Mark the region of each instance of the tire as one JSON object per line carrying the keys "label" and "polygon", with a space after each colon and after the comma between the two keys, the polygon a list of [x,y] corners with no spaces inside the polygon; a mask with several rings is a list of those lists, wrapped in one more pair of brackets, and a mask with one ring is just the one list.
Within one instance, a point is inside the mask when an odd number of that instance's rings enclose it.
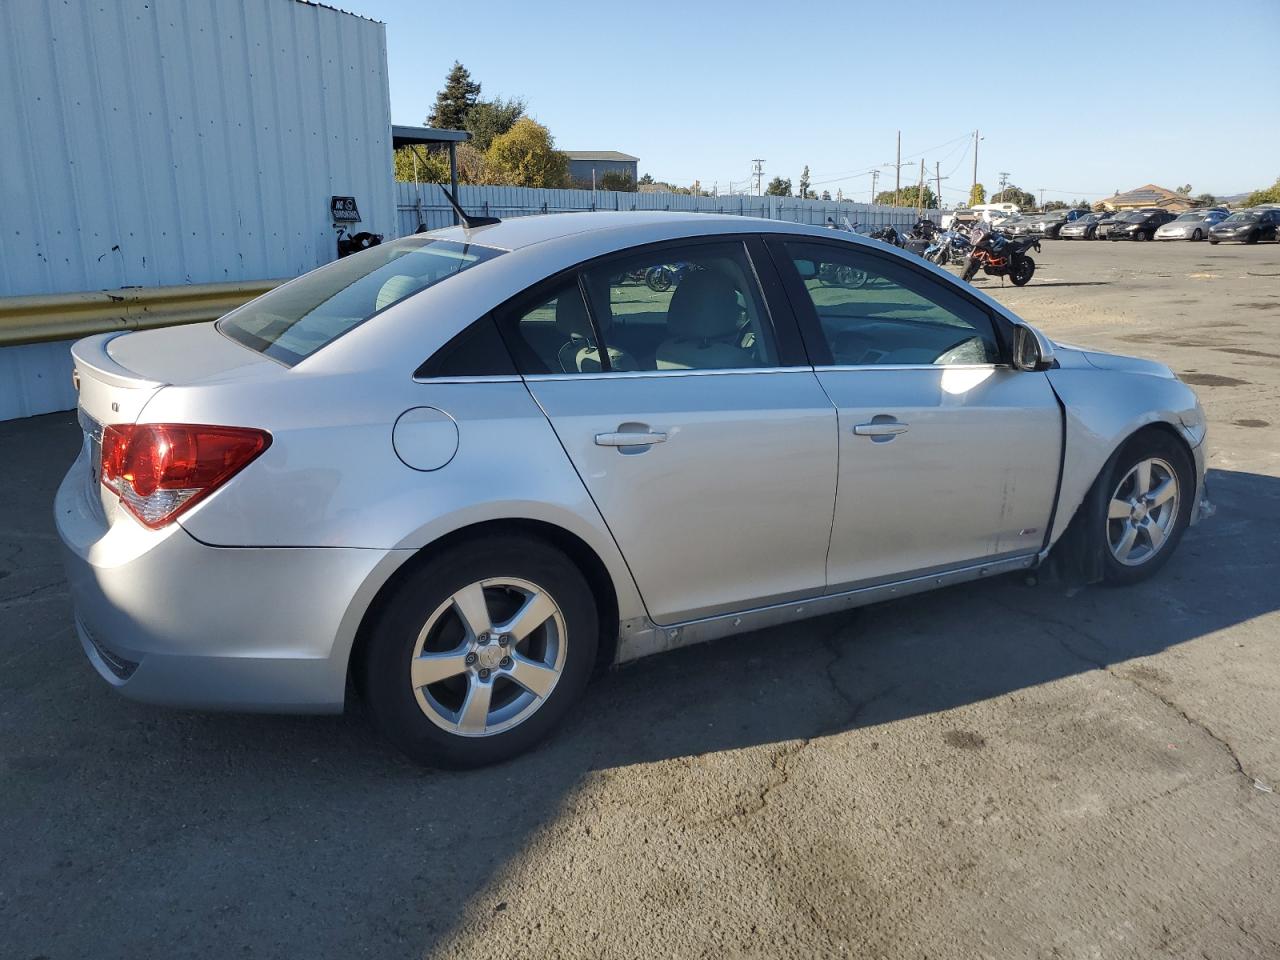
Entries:
{"label": "tire", "polygon": [[[1115,586],[1134,584],[1153,576],[1168,562],[1189,523],[1196,495],[1194,467],[1190,453],[1180,441],[1160,430],[1147,430],[1131,438],[1112,459],[1105,475],[1098,480],[1104,485],[1089,500],[1095,512],[1092,529],[1100,531],[1098,538],[1104,583]],[[1135,485],[1141,477],[1138,466],[1143,463],[1150,464],[1147,497],[1138,497]],[[1162,484],[1171,476],[1174,482],[1172,498],[1155,505],[1149,494],[1159,494]],[[1119,514],[1128,500],[1137,500],[1148,505],[1127,517],[1111,517],[1112,512]],[[1125,560],[1120,559],[1129,526],[1136,526]],[[1154,536],[1146,531],[1152,527],[1160,529],[1159,544],[1153,550]],[[1141,513],[1141,521],[1135,525],[1133,517]]]}
{"label": "tire", "polygon": [[1035,268],[1035,262],[1033,258],[1027,256],[1023,256],[1018,259],[1010,276],[1011,282],[1015,285],[1020,287],[1026,285],[1030,280],[1034,274]]}
{"label": "tire", "polygon": [[1217,239],[1210,237],[1208,242],[1212,245],[1217,245],[1220,241]]}
{"label": "tire", "polygon": [[1259,239],[1259,235],[1258,231],[1253,231],[1255,232],[1250,233],[1246,239],[1244,243],[1252,245],[1257,243]]}
{"label": "tire", "polygon": [[[496,763],[528,750],[550,733],[583,692],[595,662],[600,627],[594,598],[582,573],[564,554],[535,537],[483,536],[442,551],[405,575],[383,606],[367,635],[356,671],[357,684],[375,728],[413,761],[436,767],[467,768]],[[518,610],[528,610],[537,622],[528,634],[512,642],[492,630],[499,617],[519,627]],[[413,681],[424,676],[412,664],[434,659],[438,678],[416,688]],[[478,695],[493,699],[483,715],[466,709],[479,704]],[[482,629],[467,629],[461,611],[468,608],[471,622]],[[527,687],[513,678],[525,672]]]}
{"label": "tire", "polygon": [[1203,235],[1201,230],[1197,228],[1198,229],[1194,230],[1191,239],[1194,243],[1203,240]]}
{"label": "tire", "polygon": [[1150,238],[1148,234],[1145,230],[1140,230],[1135,233],[1134,239],[1138,241],[1146,241]]}
{"label": "tire", "polygon": [[967,260],[961,275],[961,279],[966,282],[970,282],[977,273],[979,265],[977,260],[971,257]]}

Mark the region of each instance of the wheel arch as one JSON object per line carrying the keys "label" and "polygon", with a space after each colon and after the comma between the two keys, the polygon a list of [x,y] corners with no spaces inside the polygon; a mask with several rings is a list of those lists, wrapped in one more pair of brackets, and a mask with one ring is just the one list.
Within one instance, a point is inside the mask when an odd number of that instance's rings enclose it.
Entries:
{"label": "wheel arch", "polygon": [[347,657],[346,671],[349,680],[363,662],[363,649],[384,605],[411,573],[440,553],[462,543],[487,536],[502,535],[522,535],[540,540],[563,552],[587,580],[596,602],[599,625],[599,643],[595,669],[600,670],[612,665],[616,657],[620,622],[618,590],[603,559],[585,540],[566,529],[546,521],[517,517],[478,521],[452,530],[416,550],[393,571],[380,586],[363,612]]}

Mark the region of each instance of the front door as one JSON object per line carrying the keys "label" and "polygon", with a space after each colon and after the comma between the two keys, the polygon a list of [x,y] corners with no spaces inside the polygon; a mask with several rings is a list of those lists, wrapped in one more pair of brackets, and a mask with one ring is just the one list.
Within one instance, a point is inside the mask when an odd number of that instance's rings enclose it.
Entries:
{"label": "front door", "polygon": [[839,480],[828,572],[831,591],[1037,551],[1044,541],[1056,490],[1062,429],[1060,408],[1045,374],[1014,370],[1005,363],[997,322],[988,310],[921,268],[847,244],[780,241],[773,248],[794,297],[815,360],[818,378],[839,412]]}
{"label": "front door", "polygon": [[835,410],[810,367],[786,366],[744,243],[719,241],[647,249],[586,268],[499,319],[526,372],[527,385],[549,420],[626,558],[651,617],[661,625],[822,593],[836,482]]}

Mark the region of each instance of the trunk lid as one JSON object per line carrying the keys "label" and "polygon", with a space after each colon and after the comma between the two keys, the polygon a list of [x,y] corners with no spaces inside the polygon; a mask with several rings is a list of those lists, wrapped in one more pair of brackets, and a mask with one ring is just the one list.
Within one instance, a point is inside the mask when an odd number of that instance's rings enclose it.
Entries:
{"label": "trunk lid", "polygon": [[102,430],[107,425],[136,423],[147,403],[165,386],[231,378],[249,368],[277,364],[219,334],[211,322],[139,332],[98,334],[76,342],[71,350],[78,391],[78,417],[84,437],[84,451],[90,466],[87,482],[94,488],[87,491],[90,502],[101,503],[106,521],[113,520],[118,498],[100,483]]}

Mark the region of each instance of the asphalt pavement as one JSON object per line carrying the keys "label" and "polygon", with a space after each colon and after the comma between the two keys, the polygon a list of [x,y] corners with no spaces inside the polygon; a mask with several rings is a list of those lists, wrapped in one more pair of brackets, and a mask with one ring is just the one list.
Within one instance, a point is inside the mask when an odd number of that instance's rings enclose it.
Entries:
{"label": "asphalt pavement", "polygon": [[75,641],[51,517],[51,495],[80,443],[72,413],[0,425],[0,958],[710,957],[1009,958],[1278,958],[1280,944],[1280,245],[1045,243],[1035,280],[1022,290],[985,278],[978,282],[1059,340],[1160,359],[1197,386],[1210,420],[1210,486],[1218,515],[1190,532],[1158,578],[1131,589],[1078,589],[1014,578],[975,584],[672,653],[612,672],[596,683],[559,735],[527,757],[490,769],[456,775],[416,769],[376,739],[357,706],[338,718],[239,716],[168,711],[120,699],[94,674]]}

